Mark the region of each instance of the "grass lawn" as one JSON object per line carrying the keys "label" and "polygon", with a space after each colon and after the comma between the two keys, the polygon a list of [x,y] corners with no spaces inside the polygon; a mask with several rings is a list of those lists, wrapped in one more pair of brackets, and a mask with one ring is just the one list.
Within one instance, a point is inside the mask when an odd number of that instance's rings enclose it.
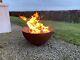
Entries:
{"label": "grass lawn", "polygon": [[[80,24],[67,23],[63,22],[52,21],[46,20],[48,21],[43,21],[43,23],[49,25],[55,29],[55,38],[66,41],[67,42],[72,43],[76,45],[80,45]],[[19,25],[23,27],[25,24],[23,23],[26,23],[22,21],[17,17],[11,17],[11,22],[13,22],[15,24]]]}

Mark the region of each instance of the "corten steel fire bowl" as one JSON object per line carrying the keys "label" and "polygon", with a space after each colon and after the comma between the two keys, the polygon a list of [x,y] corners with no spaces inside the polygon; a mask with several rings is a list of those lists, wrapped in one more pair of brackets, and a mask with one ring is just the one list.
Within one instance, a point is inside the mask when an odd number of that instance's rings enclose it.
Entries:
{"label": "corten steel fire bowl", "polygon": [[51,36],[54,32],[51,28],[50,30],[51,32],[46,33],[34,34],[29,33],[29,28],[28,27],[24,27],[22,30],[23,35],[26,39],[27,40],[31,43],[37,46],[39,46],[47,42]]}

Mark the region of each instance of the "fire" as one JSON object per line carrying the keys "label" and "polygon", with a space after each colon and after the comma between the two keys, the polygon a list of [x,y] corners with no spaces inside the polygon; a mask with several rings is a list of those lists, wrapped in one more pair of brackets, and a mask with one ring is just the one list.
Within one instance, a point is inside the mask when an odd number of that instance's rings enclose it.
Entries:
{"label": "fire", "polygon": [[49,27],[44,26],[44,24],[42,24],[39,20],[39,14],[37,12],[32,16],[31,16],[30,20],[27,21],[27,18],[23,16],[20,16],[21,19],[27,22],[25,23],[27,24],[29,28],[29,32],[35,34],[43,33],[47,33],[50,32]]}
{"label": "fire", "polygon": [[23,16],[21,16],[19,17],[25,21],[27,20],[27,18]]}

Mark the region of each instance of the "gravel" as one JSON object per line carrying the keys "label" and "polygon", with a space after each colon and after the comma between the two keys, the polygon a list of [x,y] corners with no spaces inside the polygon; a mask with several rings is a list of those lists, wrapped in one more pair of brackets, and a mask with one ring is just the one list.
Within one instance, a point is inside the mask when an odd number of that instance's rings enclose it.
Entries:
{"label": "gravel", "polygon": [[11,33],[1,34],[0,35],[0,60],[80,60],[80,46],[72,45],[74,44],[67,43],[59,39],[55,38],[52,36],[49,41],[45,44],[41,46],[36,46],[31,44],[26,40],[25,39],[22,34],[21,31],[22,28],[19,26],[12,24],[12,32]]}

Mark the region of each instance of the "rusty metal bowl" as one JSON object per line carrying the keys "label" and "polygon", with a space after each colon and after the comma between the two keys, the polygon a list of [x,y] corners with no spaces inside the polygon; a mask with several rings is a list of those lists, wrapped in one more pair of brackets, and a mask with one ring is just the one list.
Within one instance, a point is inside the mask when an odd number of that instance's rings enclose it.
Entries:
{"label": "rusty metal bowl", "polygon": [[49,39],[53,33],[53,29],[50,29],[51,32],[46,33],[34,34],[29,33],[29,28],[27,26],[23,28],[22,31],[23,35],[26,39],[27,40],[31,43],[37,46],[39,46],[46,43]]}

